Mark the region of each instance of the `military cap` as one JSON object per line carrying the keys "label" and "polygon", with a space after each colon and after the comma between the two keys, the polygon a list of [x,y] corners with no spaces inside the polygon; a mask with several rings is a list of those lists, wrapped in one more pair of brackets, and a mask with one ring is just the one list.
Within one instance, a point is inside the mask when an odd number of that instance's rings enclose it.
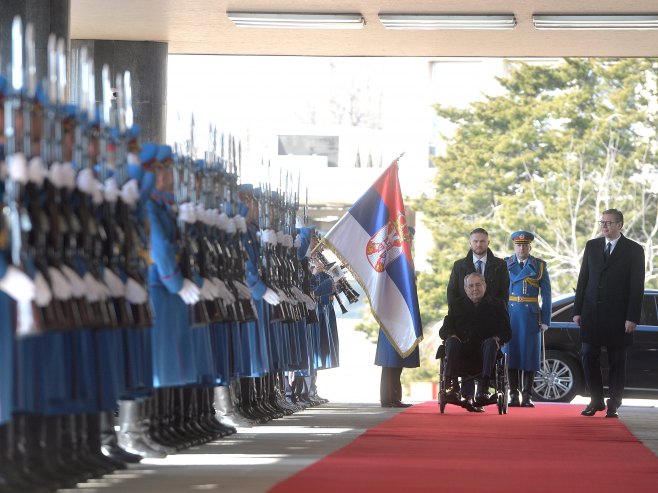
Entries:
{"label": "military cap", "polygon": [[139,160],[142,167],[147,170],[151,169],[156,161],[159,148],[157,144],[147,142],[142,144],[141,149],[139,155]]}
{"label": "military cap", "polygon": [[534,239],[534,235],[530,232],[520,230],[522,231],[517,231],[512,234],[511,237],[512,242],[519,244],[527,244],[531,243]]}
{"label": "military cap", "polygon": [[253,185],[248,183],[243,183],[245,184],[240,184],[238,191],[240,194],[249,194],[253,195],[254,191],[254,189]]}
{"label": "military cap", "polygon": [[165,167],[170,167],[173,163],[173,151],[170,145],[163,144],[158,146],[158,149],[156,157],[156,161],[160,166]]}

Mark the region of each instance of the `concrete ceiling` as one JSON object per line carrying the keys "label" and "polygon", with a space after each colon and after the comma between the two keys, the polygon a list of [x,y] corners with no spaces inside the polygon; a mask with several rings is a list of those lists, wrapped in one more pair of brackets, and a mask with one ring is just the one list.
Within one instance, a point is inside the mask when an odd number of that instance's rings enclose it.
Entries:
{"label": "concrete ceiling", "polygon": [[[658,13],[658,0],[636,0],[632,2],[616,0],[444,0],[143,0],[72,0],[71,15],[71,39],[142,40],[167,42],[171,54],[363,56],[419,56],[423,57],[464,56],[552,57],[557,56],[658,56],[658,31],[538,31],[533,28],[532,14],[570,14]],[[512,31],[397,31],[384,29],[377,17],[377,13],[398,13],[491,14],[514,13],[518,26]],[[358,31],[263,29],[236,28],[226,16],[227,11],[323,13],[362,13],[367,25]]]}

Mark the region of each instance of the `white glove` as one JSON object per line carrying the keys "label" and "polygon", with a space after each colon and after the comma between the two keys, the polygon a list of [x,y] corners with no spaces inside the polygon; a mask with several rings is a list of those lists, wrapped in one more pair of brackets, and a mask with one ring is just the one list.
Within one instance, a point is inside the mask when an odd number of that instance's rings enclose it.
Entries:
{"label": "white glove", "polygon": [[107,286],[112,297],[121,297],[125,296],[125,285],[117,275],[109,268],[105,268],[103,272],[103,281]]}
{"label": "white glove", "polygon": [[234,217],[228,219],[227,224],[226,232],[229,234],[233,234],[236,233],[237,229],[236,222]]}
{"label": "white glove", "polygon": [[239,281],[232,281],[234,286],[237,290],[239,298],[244,299],[250,299],[252,296],[251,290],[246,285]]}
{"label": "white glove", "polygon": [[31,158],[28,164],[28,171],[29,181],[30,181],[36,184],[40,187],[42,186],[47,174],[47,170],[41,157],[37,156]]}
{"label": "white glove", "polygon": [[139,186],[136,179],[129,179],[121,188],[120,195],[123,202],[128,205],[132,206],[138,202],[139,196]]}
{"label": "white glove", "polygon": [[32,301],[35,297],[35,283],[29,276],[19,269],[11,265],[9,265],[4,276],[0,281],[0,289],[17,301]]}
{"label": "white glove", "polygon": [[62,300],[67,300],[72,297],[73,291],[69,282],[64,274],[59,270],[53,267],[48,267],[48,273],[50,278],[52,291],[55,298]]}
{"label": "white glove", "polygon": [[96,181],[95,186],[95,187],[92,192],[92,200],[93,204],[98,205],[102,204],[104,199],[104,190],[102,184],[98,181]]}
{"label": "white glove", "polygon": [[304,293],[305,302],[306,303],[304,303],[308,310],[315,310],[317,304],[315,300],[309,296],[305,294]]}
{"label": "white glove", "polygon": [[70,190],[74,189],[76,185],[76,172],[71,162],[66,162],[61,165],[64,178],[63,182],[66,187]]}
{"label": "white glove", "polygon": [[103,193],[105,201],[112,203],[116,202],[121,192],[118,187],[117,183],[114,177],[110,177],[105,180],[103,189]]}
{"label": "white glove", "polygon": [[72,292],[72,296],[75,298],[80,298],[85,296],[86,286],[85,281],[72,269],[66,265],[62,265],[60,269],[66,277],[70,284]]}
{"label": "white glove", "polygon": [[7,164],[9,177],[14,181],[22,184],[26,184],[28,180],[28,168],[26,159],[24,154],[20,153],[16,153],[7,157]]}
{"label": "white glove", "polygon": [[101,296],[99,292],[98,283],[90,272],[88,272],[83,276],[83,280],[85,284],[85,294],[87,301],[92,303],[99,301]]}
{"label": "white glove", "polygon": [[208,300],[213,300],[219,297],[219,290],[212,281],[206,278],[203,278],[203,282],[202,287],[200,293],[202,298]]}
{"label": "white glove", "polygon": [[85,168],[80,170],[77,176],[76,181],[77,188],[81,191],[87,194],[92,195],[96,186],[97,181],[94,176],[93,171],[89,168]]}
{"label": "white glove", "polygon": [[187,304],[194,304],[199,301],[200,295],[200,291],[198,287],[195,283],[188,279],[184,279],[183,284],[178,294],[183,300]]}
{"label": "white glove", "polygon": [[196,222],[196,213],[194,203],[188,202],[180,205],[178,214],[178,218],[182,221],[191,224]]}
{"label": "white glove", "polygon": [[47,171],[48,180],[57,188],[63,188],[65,185],[66,175],[62,165],[58,162],[53,162],[50,166]]}
{"label": "white glove", "polygon": [[95,280],[97,288],[97,291],[99,295],[101,301],[105,300],[110,297],[112,296],[111,292],[109,288],[104,282],[99,280]]}
{"label": "white glove", "polygon": [[541,331],[544,332],[547,330],[548,330],[548,325],[544,324],[541,324],[540,327],[541,327]]}
{"label": "white glove", "polygon": [[246,233],[247,231],[247,227],[245,218],[241,216],[235,216],[235,219],[237,230],[241,232],[242,233]]}
{"label": "white glove", "polygon": [[218,228],[224,231],[228,230],[229,217],[228,216],[225,212],[223,212],[218,216],[217,220],[217,224]]}
{"label": "white glove", "polygon": [[294,295],[295,299],[296,302],[303,303],[304,301],[303,296],[303,292],[296,286],[292,286],[291,289],[292,294]]}
{"label": "white glove", "polygon": [[213,277],[212,280],[216,287],[217,287],[220,294],[219,295],[223,300],[230,304],[235,303],[236,299],[232,292],[228,288],[224,282],[224,281],[216,277]]}
{"label": "white glove", "polygon": [[43,307],[47,306],[51,302],[52,298],[52,292],[47,282],[41,273],[37,272],[34,279],[35,289],[35,302],[38,306]]}
{"label": "white glove", "polygon": [[125,289],[125,298],[131,303],[137,305],[145,303],[148,299],[148,293],[145,288],[132,278],[128,277],[126,282]]}
{"label": "white glove", "polygon": [[298,234],[295,238],[293,244],[294,248],[298,249],[299,248],[301,247],[301,243],[302,239],[301,240],[301,235]]}
{"label": "white glove", "polygon": [[279,296],[275,291],[268,287],[262,297],[264,301],[271,305],[278,305],[281,301],[281,300]]}

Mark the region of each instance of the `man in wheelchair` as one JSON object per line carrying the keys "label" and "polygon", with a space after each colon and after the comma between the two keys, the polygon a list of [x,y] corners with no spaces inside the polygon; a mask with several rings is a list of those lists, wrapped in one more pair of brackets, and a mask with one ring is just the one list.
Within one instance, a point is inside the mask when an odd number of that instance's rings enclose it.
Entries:
{"label": "man in wheelchair", "polygon": [[[459,382],[460,370],[464,361],[474,361],[481,362],[481,370],[477,376],[478,386],[474,406],[483,406],[496,402],[496,396],[489,394],[490,383],[499,348],[511,339],[512,333],[508,314],[504,301],[486,295],[486,284],[483,274],[471,273],[464,278],[464,286],[467,297],[456,300],[450,306],[439,335],[445,342],[444,380],[446,387],[446,402],[466,407],[461,399]],[[472,408],[474,403],[467,403]]]}

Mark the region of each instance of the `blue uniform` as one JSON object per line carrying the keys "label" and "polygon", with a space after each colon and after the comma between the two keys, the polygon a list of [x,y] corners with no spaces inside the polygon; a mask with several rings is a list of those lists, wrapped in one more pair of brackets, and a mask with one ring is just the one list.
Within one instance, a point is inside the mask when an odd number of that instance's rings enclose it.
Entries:
{"label": "blue uniform", "polygon": [[[151,328],[128,328],[123,330],[123,348],[126,360],[126,378],[124,391],[119,398],[123,400],[150,396],[153,388],[153,376],[152,353]],[[134,223],[138,252],[144,260],[142,278],[147,279],[147,265],[148,261],[146,257],[149,247],[149,239],[146,234],[146,205],[150,197],[153,187],[154,176],[152,172],[146,169],[155,158],[158,148],[157,144],[145,143],[141,146],[139,158],[140,164],[128,164],[128,178],[136,180],[139,185],[139,198],[132,212]]]}
{"label": "blue uniform", "polygon": [[169,193],[153,191],[147,205],[148,224],[150,231],[150,250],[153,263],[149,268],[148,281],[154,316],[154,324],[152,334],[153,387],[168,387],[192,384],[197,380],[194,343],[190,329],[189,308],[178,294],[183,284],[183,277],[177,261],[178,247],[176,243],[176,233],[177,229],[176,218],[173,211],[174,197]]}
{"label": "blue uniform", "polygon": [[[505,259],[509,271],[510,283],[508,308],[513,335],[511,341],[505,346],[504,350],[509,356],[508,364],[509,368],[530,371],[538,371],[540,367],[541,337],[541,324],[550,325],[551,307],[551,285],[545,261],[530,255],[522,269],[514,255]],[[542,302],[540,311],[538,300],[540,294]]]}
{"label": "blue uniform", "polygon": [[333,305],[333,282],[331,277],[325,272],[320,272],[312,276],[311,281],[311,288],[318,301],[319,327],[316,342],[318,349],[318,360],[316,363],[318,369],[334,368],[339,366],[339,347],[337,327],[337,322]]}
{"label": "blue uniform", "polygon": [[[13,407],[13,398],[12,394],[13,386],[13,328],[11,312],[11,301],[9,296],[0,290],[0,425],[10,420]],[[0,278],[5,276],[9,262],[9,244],[8,240],[9,234],[6,224],[2,223],[0,231]],[[4,161],[4,148],[0,143],[0,163]],[[4,184],[0,184],[0,202],[4,193]],[[0,77],[0,91],[2,91],[2,85],[4,85],[4,79]]]}
{"label": "blue uniform", "polygon": [[[250,372],[249,376],[261,376],[268,372],[272,369],[272,352],[271,347],[273,334],[269,327],[269,312],[268,305],[262,298],[267,288],[260,275],[260,268],[261,253],[256,226],[252,224],[248,224],[247,232],[243,235],[243,242],[247,256],[245,264],[246,276],[246,284],[251,290],[258,317],[257,321],[250,321],[243,325],[242,340],[243,356],[249,363]],[[247,212],[243,209],[242,213],[245,217]]]}

